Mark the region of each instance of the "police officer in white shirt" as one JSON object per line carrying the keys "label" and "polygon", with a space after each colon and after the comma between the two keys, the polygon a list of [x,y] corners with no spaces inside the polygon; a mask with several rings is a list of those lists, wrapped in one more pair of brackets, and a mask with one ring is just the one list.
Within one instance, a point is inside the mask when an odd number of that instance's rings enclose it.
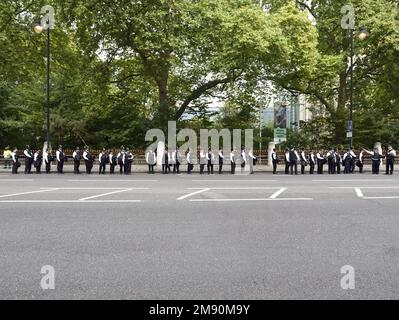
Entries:
{"label": "police officer in white shirt", "polygon": [[314,170],[316,163],[316,161],[315,156],[313,150],[310,150],[309,161],[309,165],[310,167],[309,172],[310,174],[314,174]]}
{"label": "police officer in white shirt", "polygon": [[257,157],[253,155],[253,151],[252,149],[248,151],[249,160],[250,170],[250,174],[253,174],[254,172],[254,166],[256,163]]}
{"label": "police officer in white shirt", "polygon": [[241,173],[244,173],[247,161],[246,152],[245,148],[242,148],[240,160],[241,162]]}
{"label": "police officer in white shirt", "polygon": [[190,148],[186,156],[187,164],[187,173],[190,174],[191,174],[194,166],[193,163],[192,152]]}
{"label": "police officer in white shirt", "polygon": [[278,158],[275,147],[272,152],[271,159],[272,157],[273,170],[273,174],[276,174],[277,172]]}
{"label": "police officer in white shirt", "polygon": [[36,174],[40,174],[41,172],[42,160],[42,156],[40,150],[38,150],[34,153],[33,162],[34,166],[36,169]]}
{"label": "police officer in white shirt", "polygon": [[322,150],[318,150],[320,151],[316,154],[317,164],[317,173],[319,174],[323,174],[323,167],[326,161],[325,157],[324,159],[323,151]]}
{"label": "police officer in white shirt", "polygon": [[224,158],[223,150],[221,148],[219,151],[218,158],[219,162],[218,160],[219,166],[219,174],[222,174],[223,170]]}
{"label": "police officer in white shirt", "polygon": [[386,175],[392,175],[394,170],[394,164],[396,155],[396,151],[393,149],[391,145],[389,145],[387,149],[386,156]]}
{"label": "police officer in white shirt", "polygon": [[200,149],[200,155],[199,153],[200,159],[200,173],[201,175],[204,174],[204,169],[206,162],[206,156],[203,149]]}
{"label": "police officer in white shirt", "polygon": [[74,164],[74,174],[80,174],[80,169],[79,171],[81,157],[80,152],[80,148],[78,147],[76,147],[75,151],[74,151],[72,156]]}
{"label": "police officer in white shirt", "polygon": [[20,166],[19,158],[18,154],[18,150],[19,149],[15,148],[12,153],[11,155],[13,163],[12,168],[12,174],[18,174],[18,169]]}
{"label": "police officer in white shirt", "polygon": [[208,152],[206,156],[207,162],[207,169],[208,175],[213,173],[215,157],[213,152],[212,152],[210,148],[209,148]]}
{"label": "police officer in white shirt", "polygon": [[285,174],[289,174],[290,162],[290,152],[288,148],[286,148],[285,153]]}
{"label": "police officer in white shirt", "polygon": [[235,174],[236,164],[236,160],[235,151],[236,150],[232,149],[230,155],[231,172],[231,174]]}
{"label": "police officer in white shirt", "polygon": [[300,157],[301,169],[301,174],[305,174],[305,168],[308,164],[307,158],[306,157],[305,148],[302,148]]}
{"label": "police officer in white shirt", "polygon": [[57,173],[59,174],[63,174],[63,167],[65,158],[62,146],[60,145],[57,151],[56,151],[57,169]]}
{"label": "police officer in white shirt", "polygon": [[33,155],[32,153],[29,145],[27,145],[24,151],[25,161],[25,169],[24,173],[26,174],[30,174],[31,173],[31,169],[33,161]]}
{"label": "police officer in white shirt", "polygon": [[146,156],[146,161],[148,165],[148,173],[150,174],[154,174],[154,167],[156,163],[156,155],[151,148],[147,151]]}

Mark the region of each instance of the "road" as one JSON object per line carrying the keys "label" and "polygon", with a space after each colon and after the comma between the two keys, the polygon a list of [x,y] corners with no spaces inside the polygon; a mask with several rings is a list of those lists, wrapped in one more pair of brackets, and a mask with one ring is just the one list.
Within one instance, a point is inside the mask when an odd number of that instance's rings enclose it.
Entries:
{"label": "road", "polygon": [[[399,298],[399,176],[345,175],[288,176],[257,173],[251,176],[211,175],[160,175],[135,174],[128,176],[20,175],[16,177],[4,174],[0,176],[0,299],[395,299]],[[43,290],[40,285],[42,277],[41,267],[51,265],[55,271],[55,290]],[[351,265],[355,272],[355,290],[344,290],[341,286],[341,267]]]}

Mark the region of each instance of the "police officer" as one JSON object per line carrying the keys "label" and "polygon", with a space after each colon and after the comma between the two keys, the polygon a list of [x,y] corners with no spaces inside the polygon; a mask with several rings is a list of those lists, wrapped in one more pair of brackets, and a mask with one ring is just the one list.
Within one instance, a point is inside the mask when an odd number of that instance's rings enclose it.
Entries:
{"label": "police officer", "polygon": [[274,149],[273,147],[272,156],[271,154],[273,169],[273,174],[276,174],[277,172],[278,158],[276,151],[275,147]]}
{"label": "police officer", "polygon": [[301,170],[301,174],[305,174],[305,168],[308,164],[308,162],[305,151],[305,148],[302,148],[300,156]]}
{"label": "police officer", "polygon": [[396,151],[393,149],[391,145],[389,145],[387,149],[386,156],[386,175],[392,175],[394,170],[394,164],[396,155]]}
{"label": "police officer", "polygon": [[328,167],[328,173],[331,174],[335,174],[336,166],[335,159],[336,161],[334,149],[330,148],[326,155]]}
{"label": "police officer", "polygon": [[207,169],[208,175],[211,174],[213,174],[214,164],[215,157],[213,152],[212,152],[210,148],[209,149],[206,157],[207,159]]}
{"label": "police officer", "polygon": [[117,158],[115,154],[114,155],[114,150],[111,150],[109,153],[108,157],[110,165],[110,174],[114,174],[115,170],[115,166],[117,165]]}
{"label": "police officer", "polygon": [[340,174],[341,172],[341,168],[342,158],[340,153],[338,149],[334,149],[335,163],[336,168],[335,170],[337,174]]}
{"label": "police officer", "polygon": [[191,149],[189,149],[186,156],[187,164],[187,173],[190,174],[191,174],[194,166],[193,163],[193,159]]}
{"label": "police officer", "polygon": [[350,173],[354,173],[355,165],[357,156],[356,155],[354,152],[353,147],[350,147],[350,157],[351,155],[350,162]]}
{"label": "police officer", "polygon": [[297,168],[297,161],[299,160],[299,156],[297,152],[294,147],[295,146],[291,146],[290,153],[289,151],[290,163],[290,171],[291,175],[293,175],[295,171],[295,175],[299,174],[298,173]]}
{"label": "police officer", "polygon": [[361,150],[357,164],[359,168],[359,173],[363,173],[364,161],[364,150]]}
{"label": "police officer", "polygon": [[317,164],[317,173],[319,174],[323,174],[323,167],[326,161],[325,157],[324,159],[323,151],[320,149],[318,153],[316,154]]}
{"label": "police officer", "polygon": [[86,172],[86,174],[91,174],[91,169],[92,171],[94,159],[90,152],[89,146],[88,148],[87,145],[83,154],[83,158],[85,162]]}
{"label": "police officer", "polygon": [[108,157],[106,151],[104,147],[102,151],[99,155],[98,162],[99,160],[99,174],[105,174],[106,169],[106,165]]}
{"label": "police officer", "polygon": [[232,149],[230,155],[231,172],[231,174],[235,174],[236,164],[236,160],[235,151],[236,150]]}
{"label": "police officer", "polygon": [[46,148],[44,153],[43,155],[45,167],[46,174],[49,174],[51,170],[51,163],[53,160],[51,153],[51,150],[49,150]]}
{"label": "police officer", "polygon": [[253,150],[251,150],[253,149],[249,150],[248,154],[250,167],[250,174],[254,174],[254,166],[255,166],[257,161],[257,157],[253,154]]}
{"label": "police officer", "polygon": [[201,175],[204,174],[204,169],[206,162],[206,156],[203,149],[200,149],[200,155],[199,153],[200,159],[200,173]]}
{"label": "police officer", "polygon": [[26,145],[26,147],[24,151],[25,161],[25,169],[24,173],[26,174],[30,174],[31,173],[31,169],[33,161],[33,155],[32,153],[29,145]]}
{"label": "police officer", "polygon": [[219,171],[218,169],[219,174],[222,174],[223,172],[224,157],[223,150],[221,149],[219,149],[218,157]]}
{"label": "police officer", "polygon": [[343,158],[344,170],[344,174],[349,174],[351,169],[352,158],[352,154],[350,149],[347,149],[347,152],[344,154]]}
{"label": "police officer", "polygon": [[81,157],[80,152],[80,148],[78,147],[76,147],[75,151],[73,153],[72,158],[73,156],[74,168],[74,174],[80,174],[80,169],[79,171]]}
{"label": "police officer", "polygon": [[290,164],[290,150],[287,148],[286,147],[285,154],[285,158],[284,156],[285,164],[285,174],[289,174]]}
{"label": "police officer", "polygon": [[170,156],[170,155],[167,149],[165,147],[164,155],[163,153],[162,160],[162,173],[164,174],[168,174],[170,171],[170,165],[169,165],[171,161]]}
{"label": "police officer", "polygon": [[149,148],[146,154],[146,161],[148,165],[148,173],[150,174],[154,174],[154,167],[156,163],[156,155],[151,148]]}
{"label": "police officer", "polygon": [[34,166],[36,169],[36,174],[40,174],[41,172],[42,160],[42,156],[40,150],[38,150],[34,153],[33,162]]}
{"label": "police officer", "polygon": [[59,174],[63,174],[63,168],[65,157],[62,146],[60,144],[59,147],[57,151],[56,151],[57,169],[57,173]]}
{"label": "police officer", "polygon": [[372,155],[372,174],[379,174],[379,170],[381,162],[381,158],[383,158],[383,157],[379,152],[378,148],[375,148],[373,152],[363,149],[365,152],[371,155]]}
{"label": "police officer", "polygon": [[13,164],[12,165],[12,174],[18,174],[18,169],[21,165],[19,161],[18,149],[16,147],[11,154]]}
{"label": "police officer", "polygon": [[132,166],[134,158],[134,156],[131,151],[130,151],[128,147],[126,150],[125,157],[125,174],[130,175],[131,173]]}
{"label": "police officer", "polygon": [[182,159],[180,150],[178,149],[180,148],[176,148],[174,152],[172,152],[173,169],[173,173],[181,174],[180,173],[180,167]]}
{"label": "police officer", "polygon": [[245,171],[245,169],[247,161],[246,151],[244,147],[243,149],[242,147],[240,160],[241,162],[241,173],[244,173]]}
{"label": "police officer", "polygon": [[309,160],[309,164],[310,168],[309,173],[313,175],[314,174],[314,170],[316,163],[316,161],[315,156],[313,150],[310,150]]}
{"label": "police officer", "polygon": [[121,146],[120,151],[117,155],[117,161],[120,168],[120,174],[123,174],[124,170],[124,160],[125,150],[124,146]]}

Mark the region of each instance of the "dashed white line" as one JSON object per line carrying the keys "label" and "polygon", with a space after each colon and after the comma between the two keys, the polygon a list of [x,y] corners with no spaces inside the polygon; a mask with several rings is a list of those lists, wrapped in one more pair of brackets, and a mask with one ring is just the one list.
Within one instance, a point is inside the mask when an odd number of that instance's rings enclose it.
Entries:
{"label": "dashed white line", "polygon": [[176,199],[179,201],[183,200],[192,196],[205,192],[210,190],[210,188],[206,188],[204,189],[199,190],[195,192],[193,192],[191,193],[178,198]]}
{"label": "dashed white line", "polygon": [[279,190],[271,196],[270,195],[270,199],[275,199],[287,189],[288,188],[282,188]]}
{"label": "dashed white line", "polygon": [[31,194],[46,192],[58,190],[58,188],[46,188],[47,189],[43,190],[44,188],[43,188],[41,190],[26,192],[17,193],[4,195],[1,195],[0,198],[12,197],[15,196]]}
{"label": "dashed white line", "polygon": [[245,199],[191,199],[190,202],[226,202],[255,201],[312,201],[315,199],[311,198],[276,198],[272,199],[268,198],[261,198],[247,199],[243,198]]}
{"label": "dashed white line", "polygon": [[355,188],[355,191],[357,195],[359,198],[363,198],[364,196],[360,188]]}
{"label": "dashed white line", "polygon": [[85,201],[101,197],[114,194],[130,191],[133,189],[125,189],[123,190],[119,190],[110,192],[97,195],[92,196],[79,199],[79,201]]}

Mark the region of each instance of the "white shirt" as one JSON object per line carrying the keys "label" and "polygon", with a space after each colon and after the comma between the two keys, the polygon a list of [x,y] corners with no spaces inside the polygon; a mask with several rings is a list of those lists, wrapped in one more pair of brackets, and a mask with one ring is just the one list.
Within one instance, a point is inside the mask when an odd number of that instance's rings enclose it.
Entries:
{"label": "white shirt", "polygon": [[112,153],[108,155],[109,159],[109,163],[112,164],[112,160],[113,154]]}
{"label": "white shirt", "polygon": [[301,152],[301,157],[303,161],[307,162],[306,156],[304,151]]}
{"label": "white shirt", "polygon": [[101,164],[101,159],[103,155],[102,151],[99,155],[98,160]]}
{"label": "white shirt", "polygon": [[25,150],[24,151],[24,155],[29,158],[31,158],[33,157],[29,154],[27,149]]}
{"label": "white shirt", "polygon": [[186,159],[189,164],[191,164],[191,154],[189,151],[186,156]]}
{"label": "white shirt", "polygon": [[322,160],[324,160],[324,156],[323,158],[320,153],[317,153],[316,157],[317,155],[317,159]]}
{"label": "white shirt", "polygon": [[60,152],[58,149],[56,152],[56,158],[59,163],[61,161],[60,156]]}
{"label": "white shirt", "polygon": [[223,159],[224,159],[224,156],[220,150],[219,152],[219,157]]}
{"label": "white shirt", "polygon": [[38,156],[40,155],[36,152],[34,155],[34,161],[36,161]]}
{"label": "white shirt", "polygon": [[86,151],[84,151],[83,156],[84,160],[89,160],[87,156],[88,152]]}
{"label": "white shirt", "polygon": [[256,159],[256,157],[252,154],[254,153],[250,152],[248,154],[252,159]]}
{"label": "white shirt", "polygon": [[356,158],[356,155],[355,154],[351,149],[350,153],[352,157]]}
{"label": "white shirt", "polygon": [[286,161],[289,162],[290,162],[290,154],[291,153],[287,152],[285,154]]}
{"label": "white shirt", "polygon": [[235,158],[234,152],[231,152],[230,155],[230,161],[234,163],[235,161],[234,156]]}
{"label": "white shirt", "polygon": [[296,150],[294,152],[296,156],[297,159],[301,159],[300,158]]}
{"label": "white shirt", "polygon": [[311,160],[314,164],[315,162],[314,153],[312,152],[310,155]]}
{"label": "white shirt", "polygon": [[246,160],[247,162],[246,155],[245,151],[242,151],[241,156],[244,162],[246,162]]}
{"label": "white shirt", "polygon": [[47,163],[48,163],[48,153],[46,150],[43,154],[44,162]]}
{"label": "white shirt", "polygon": [[387,152],[392,156],[396,157],[397,155],[395,150],[393,149],[392,149],[389,151]]}
{"label": "white shirt", "polygon": [[16,161],[16,153],[14,152],[12,152],[12,158],[15,163]]}

